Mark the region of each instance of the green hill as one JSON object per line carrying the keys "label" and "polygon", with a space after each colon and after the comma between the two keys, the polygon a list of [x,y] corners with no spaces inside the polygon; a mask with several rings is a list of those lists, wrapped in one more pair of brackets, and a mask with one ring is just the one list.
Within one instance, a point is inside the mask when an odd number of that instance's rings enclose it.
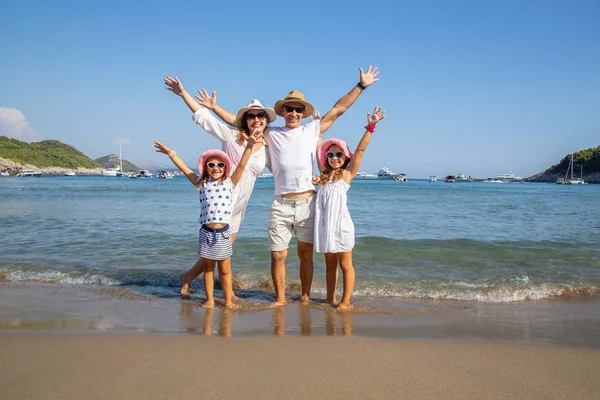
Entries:
{"label": "green hill", "polygon": [[[118,167],[120,163],[119,160],[119,156],[115,154],[111,154],[94,160],[98,163],[104,168],[113,168]],[[131,171],[136,171],[140,169],[135,165],[128,161],[123,158],[123,163],[122,167],[124,172]]]}
{"label": "green hill", "polygon": [[[600,145],[599,147],[586,149],[573,153],[574,176],[581,177],[581,171],[583,171],[583,179],[589,183],[600,183]],[[525,179],[526,181],[535,182],[554,182],[559,178],[564,178],[571,161],[571,154],[567,154],[559,163],[552,166],[546,170]]]}
{"label": "green hill", "polygon": [[47,140],[39,142],[30,143],[24,142],[4,136],[0,136],[0,157],[25,165],[28,164],[41,168],[46,167],[60,167],[73,169],[78,167],[94,169],[102,167],[97,162],[91,159],[72,146],[63,143],[57,140]]}
{"label": "green hill", "polygon": [[[574,153],[573,155],[575,172],[578,172],[582,166],[585,174],[600,173],[600,145],[596,148],[591,148],[582,150]],[[571,154],[568,154],[557,164],[544,171],[545,174],[565,174],[570,163],[571,159]]]}

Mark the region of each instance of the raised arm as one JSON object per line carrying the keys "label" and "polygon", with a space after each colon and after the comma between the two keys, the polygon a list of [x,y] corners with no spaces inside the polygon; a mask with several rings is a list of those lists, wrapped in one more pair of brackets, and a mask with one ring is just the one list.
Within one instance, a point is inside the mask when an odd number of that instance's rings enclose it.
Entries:
{"label": "raised arm", "polygon": [[384,118],[385,112],[380,106],[376,106],[373,112],[373,114],[367,113],[367,124],[365,132],[358,145],[344,174],[344,180],[349,184],[355,176],[359,168],[365,151],[371,139],[372,134],[378,122]]}
{"label": "raised arm", "polygon": [[241,178],[248,161],[253,151],[254,146],[260,146],[263,142],[263,135],[256,130],[246,138],[246,145],[240,161],[236,168],[231,176],[231,180],[234,186],[236,186]]}
{"label": "raised arm", "polygon": [[351,91],[337,101],[331,110],[324,115],[320,124],[320,133],[323,134],[328,130],[338,117],[340,117],[357,99],[362,92],[368,87],[379,80],[378,76],[379,72],[377,67],[372,67],[370,64],[367,72],[364,72],[362,68],[359,68],[360,74],[360,81]]}
{"label": "raised arm", "polygon": [[194,186],[197,184],[199,178],[181,159],[177,156],[175,151],[172,150],[163,144],[155,140],[154,145],[157,150],[155,151],[168,155],[171,160],[177,167],[188,179]]}
{"label": "raised arm", "polygon": [[200,109],[201,107],[184,88],[178,77],[173,78],[168,75],[164,80],[166,87],[166,89],[179,96],[182,98],[190,110],[194,113]]}
{"label": "raised arm", "polygon": [[217,104],[216,99],[216,91],[214,91],[210,97],[207,91],[203,88],[202,90],[198,90],[198,94],[195,96],[199,104],[204,106],[214,112],[217,117],[227,124],[233,127],[236,117],[236,115],[229,112],[225,110]]}

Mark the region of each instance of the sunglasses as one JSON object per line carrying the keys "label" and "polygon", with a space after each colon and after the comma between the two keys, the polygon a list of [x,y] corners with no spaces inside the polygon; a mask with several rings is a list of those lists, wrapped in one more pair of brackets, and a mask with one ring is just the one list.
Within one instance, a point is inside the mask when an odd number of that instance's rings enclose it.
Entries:
{"label": "sunglasses", "polygon": [[208,168],[212,168],[210,169],[217,167],[221,169],[225,167],[225,163],[221,162],[216,163],[212,162],[208,162],[210,163],[207,163]]}
{"label": "sunglasses", "polygon": [[246,115],[246,119],[248,120],[252,120],[257,117],[260,119],[264,119],[268,116],[266,112],[262,111],[262,112],[255,114],[247,113]]}
{"label": "sunglasses", "polygon": [[285,105],[284,106],[285,110],[289,113],[295,111],[298,113],[303,113],[305,109],[305,107],[304,106],[296,107]]}
{"label": "sunglasses", "polygon": [[326,152],[327,158],[335,158],[333,157],[340,159],[344,156],[344,152]]}

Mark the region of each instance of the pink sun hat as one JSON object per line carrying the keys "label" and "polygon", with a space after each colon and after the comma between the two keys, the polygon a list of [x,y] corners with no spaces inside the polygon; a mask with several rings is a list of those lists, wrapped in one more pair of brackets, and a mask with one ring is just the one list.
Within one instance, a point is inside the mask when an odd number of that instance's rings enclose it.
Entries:
{"label": "pink sun hat", "polygon": [[225,177],[228,178],[232,175],[231,166],[231,160],[227,154],[220,150],[212,149],[214,150],[208,150],[203,153],[200,158],[198,164],[198,169],[201,177],[203,176],[204,168],[206,162],[209,158],[214,157],[218,158],[225,163]]}
{"label": "pink sun hat", "polygon": [[348,148],[348,146],[346,142],[340,139],[330,138],[321,143],[318,150],[318,155],[320,162],[322,166],[327,166],[327,159],[326,154],[332,145],[337,145],[342,150],[344,154],[348,159],[352,159],[352,152]]}

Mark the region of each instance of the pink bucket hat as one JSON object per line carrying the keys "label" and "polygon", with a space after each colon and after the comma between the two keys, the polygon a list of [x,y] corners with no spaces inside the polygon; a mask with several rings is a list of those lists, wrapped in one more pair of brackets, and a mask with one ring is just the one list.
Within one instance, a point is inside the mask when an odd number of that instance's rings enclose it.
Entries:
{"label": "pink bucket hat", "polygon": [[352,159],[352,153],[348,148],[348,146],[346,142],[340,139],[330,138],[321,143],[318,150],[318,155],[320,162],[322,166],[328,166],[326,154],[332,145],[336,145],[342,149],[343,153],[348,159]]}
{"label": "pink bucket hat", "polygon": [[206,162],[209,158],[214,157],[218,158],[225,163],[225,177],[228,178],[232,175],[231,166],[231,160],[227,154],[220,150],[212,149],[214,150],[208,150],[203,153],[200,158],[198,164],[198,169],[201,177],[203,176],[204,168]]}

